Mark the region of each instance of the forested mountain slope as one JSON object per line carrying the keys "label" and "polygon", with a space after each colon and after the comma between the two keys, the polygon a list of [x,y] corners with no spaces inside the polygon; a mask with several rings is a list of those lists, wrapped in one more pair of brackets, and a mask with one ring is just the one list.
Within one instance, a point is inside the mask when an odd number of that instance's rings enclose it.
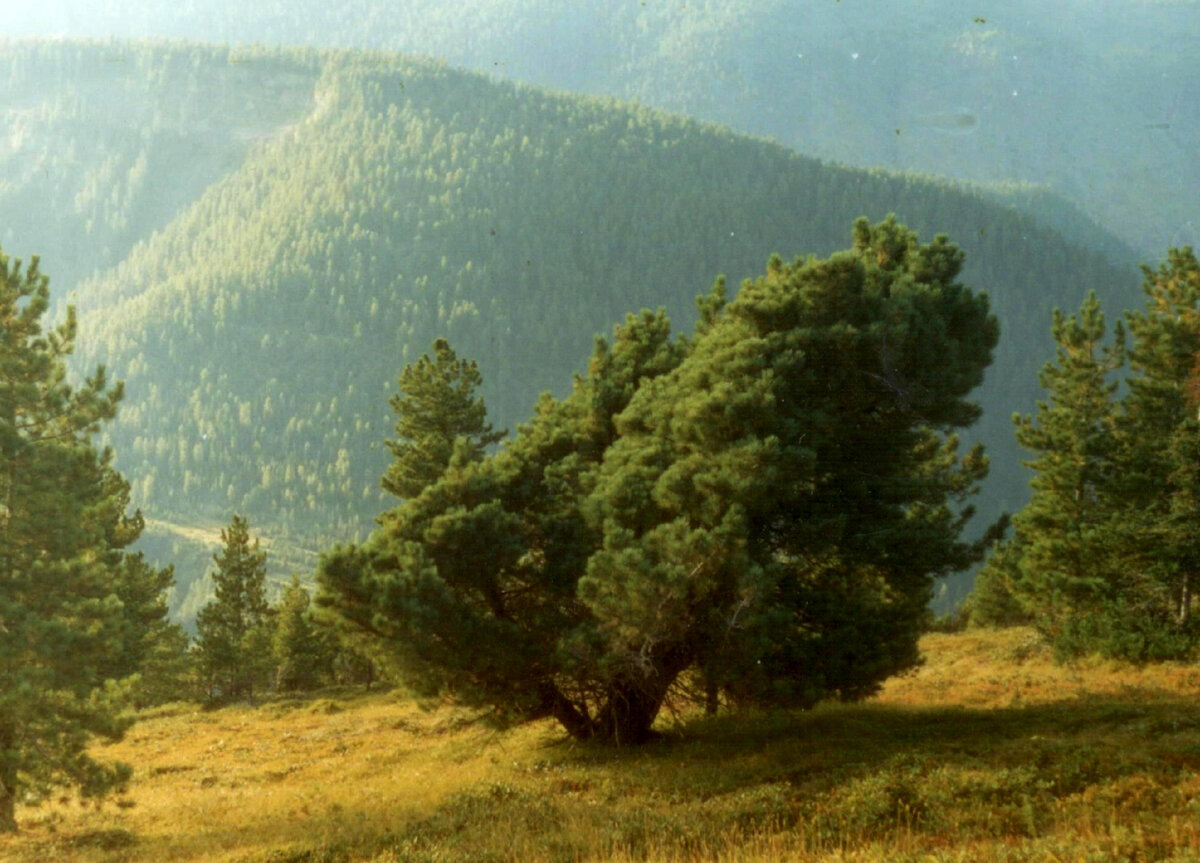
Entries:
{"label": "forested mountain slope", "polygon": [[[334,4],[305,0],[281,0],[252,4],[221,0],[170,4],[149,0],[104,5],[87,0],[56,3],[22,3],[6,23],[6,33],[144,36],[386,49],[433,55],[455,64],[556,88],[618,96],[728,124],[739,130],[775,137],[802,152],[855,164],[941,174],[982,182],[1024,181],[1046,185],[1069,198],[1147,256],[1200,238],[1200,214],[1194,205],[1200,184],[1200,102],[1193,97],[1200,84],[1200,6],[1193,0],[1074,0],[1050,5],[1029,0],[857,2],[770,0],[667,2],[636,0],[480,0],[465,5],[428,0],[355,0]],[[1080,218],[1068,209],[1049,212],[1066,228]]]}
{"label": "forested mountain slope", "polygon": [[43,254],[55,277],[56,294],[94,271],[120,262],[136,242],[162,227],[220,177],[239,166],[249,145],[310,111],[316,64],[300,54],[217,48],[164,50],[158,45],[42,43],[0,45],[0,241],[4,248]]}
{"label": "forested mountain slope", "polygon": [[[133,483],[136,500],[152,518],[213,527],[239,511],[256,527],[309,548],[362,533],[385,502],[377,488],[393,423],[386,402],[401,368],[446,334],[461,355],[479,359],[495,425],[514,428],[544,389],[563,392],[590,352],[592,337],[639,307],[666,305],[681,330],[691,324],[693,296],[706,292],[718,272],[736,281],[761,272],[768,255],[824,254],[847,245],[852,219],[895,212],[926,238],[944,230],[967,250],[966,282],[991,293],[1006,334],[982,398],[988,410],[982,429],[997,464],[984,508],[1015,508],[1026,495],[1007,417],[1031,406],[1038,367],[1049,352],[1048,324],[1051,305],[1074,306],[1093,287],[1121,307],[1137,293],[1137,276],[1073,245],[1017,209],[943,182],[828,165],[770,143],[616,102],[551,94],[420,61],[387,56],[67,43],[3,54],[11,70],[9,104],[55,105],[73,99],[82,118],[136,111],[125,102],[171,107],[165,141],[207,140],[221,157],[204,164],[203,176],[176,179],[173,207],[191,187],[218,178],[172,219],[167,206],[129,205],[129,222],[145,234],[117,266],[77,286],[80,367],[102,362],[127,383],[127,397],[112,433],[118,465]],[[78,273],[105,264],[99,229],[117,256],[130,241],[119,219],[102,210],[90,234],[61,213],[62,192],[1,213],[10,226],[64,223],[59,236],[23,235],[4,250],[21,256],[39,252],[58,292],[71,287],[54,263],[74,241]],[[65,190],[102,164],[129,165],[147,137],[106,139],[81,120],[80,140],[99,141],[60,173]],[[96,69],[135,68],[138,62],[167,70],[140,92],[117,74],[106,91]],[[147,160],[148,188],[189,168],[186,152]],[[58,50],[80,71],[54,80],[21,73]],[[52,158],[56,140],[49,130],[11,155],[14,166]],[[33,112],[51,129],[50,108]]]}

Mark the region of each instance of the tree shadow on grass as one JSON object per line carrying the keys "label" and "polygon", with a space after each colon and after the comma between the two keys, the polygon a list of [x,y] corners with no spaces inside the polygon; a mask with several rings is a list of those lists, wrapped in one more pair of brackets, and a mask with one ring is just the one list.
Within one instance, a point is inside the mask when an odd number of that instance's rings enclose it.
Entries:
{"label": "tree shadow on grass", "polygon": [[[682,769],[700,793],[723,793],[772,780],[827,787],[885,770],[929,771],[947,767],[975,771],[1030,770],[1056,795],[1072,793],[1101,778],[1113,779],[1138,773],[1176,774],[1181,770],[1200,771],[1200,718],[1191,699],[1155,692],[1001,708],[924,708],[875,704],[823,705],[812,711],[734,713],[688,721],[647,746],[615,749],[588,745],[574,747],[562,756],[561,765],[616,764],[643,765],[642,781],[676,782]],[[680,765],[679,769],[661,772],[654,765]]]}

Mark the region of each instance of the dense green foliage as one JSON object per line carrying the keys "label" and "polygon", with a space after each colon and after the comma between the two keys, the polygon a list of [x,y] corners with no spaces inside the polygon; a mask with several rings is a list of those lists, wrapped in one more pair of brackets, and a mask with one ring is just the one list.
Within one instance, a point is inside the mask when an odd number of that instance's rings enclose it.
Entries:
{"label": "dense green foliage", "polygon": [[[1200,365],[1200,268],[1191,249],[1171,250],[1159,269],[1145,268],[1145,309],[1126,313],[1131,343],[1127,351],[1122,326],[1109,344],[1099,302],[1090,296],[1076,318],[1055,314],[1053,331],[1059,346],[1056,360],[1044,369],[1040,379],[1048,394],[1035,417],[1018,418],[1017,440],[1036,455],[1029,464],[1036,472],[1033,499],[1015,519],[1016,533],[981,576],[976,616],[986,623],[1013,617],[1013,603],[1066,655],[1091,650],[1141,661],[1189,655],[1198,634],[1191,615],[1200,562],[1195,525],[1200,506],[1197,465],[1200,454]],[[1120,394],[1114,376],[1128,360],[1130,373]]]}
{"label": "dense green foliage", "polygon": [[[257,539],[251,539],[247,519],[236,515],[221,533],[222,548],[211,557],[215,566],[210,574],[212,598],[196,614],[197,640],[182,660],[160,669],[152,656],[147,668],[175,697],[195,697],[221,703],[271,691],[286,692],[309,690],[332,683],[370,683],[377,674],[366,653],[357,649],[351,638],[329,620],[316,618],[310,605],[310,594],[295,574],[273,603],[267,588],[267,554]],[[168,672],[175,676],[169,681],[165,679]]]}
{"label": "dense green foliage", "polygon": [[916,643],[934,577],[963,569],[981,555],[982,545],[961,539],[972,510],[964,504],[988,469],[980,446],[959,457],[956,431],[977,421],[981,410],[965,398],[980,384],[999,335],[986,300],[957,283],[963,253],[941,236],[927,246],[891,218],[875,227],[856,221],[853,248],[825,259],[772,260],[765,277],[746,283],[727,306],[722,283],[702,303],[695,337],[673,341],[663,313],[628,318],[611,345],[598,343],[588,370],[563,402],[544,397],[534,417],[498,455],[484,458],[462,438],[439,480],[380,518],[381,527],[365,545],[338,548],[323,559],[318,575],[325,607],[389,644],[413,681],[525,719],[551,714],[575,737],[630,742],[644,741],[667,694],[689,669],[702,675],[711,707],[722,694],[740,703],[811,705],[825,697],[859,698],[874,691],[882,679],[917,663]]}
{"label": "dense green foliage", "polygon": [[311,690],[332,678],[334,661],[337,653],[337,643],[332,631],[314,622],[310,610],[310,594],[294,576],[283,594],[278,605],[271,647],[275,666],[275,687],[281,691]]}
{"label": "dense green foliage", "polygon": [[481,457],[487,447],[499,442],[506,433],[494,431],[486,421],[486,409],[483,399],[475,393],[483,381],[476,363],[459,359],[445,339],[438,339],[433,346],[434,357],[426,355],[404,368],[399,380],[399,393],[389,401],[397,416],[396,439],[386,443],[394,458],[380,481],[384,489],[401,498],[415,497],[439,478],[454,458],[474,461]]}
{"label": "dense green foliage", "polygon": [[[1037,417],[1015,417],[1017,441],[1036,456],[1026,464],[1035,471],[1032,501],[1016,516],[1013,546],[993,560],[983,585],[995,578],[1011,592],[1045,632],[1058,631],[1085,608],[1094,604],[1107,582],[1103,570],[1104,555],[1099,552],[1111,536],[1113,511],[1120,504],[1111,498],[1116,441],[1115,382],[1111,376],[1123,366],[1125,358],[1124,330],[1118,325],[1113,343],[1106,346],[1107,329],[1098,299],[1090,294],[1076,317],[1054,312],[1052,330],[1057,346],[1056,362],[1047,364],[1038,375],[1048,399],[1039,403]],[[1001,620],[1010,612],[985,607],[976,612],[981,620]]]}
{"label": "dense green foliage", "polygon": [[1127,313],[1131,338],[1129,392],[1123,401],[1121,468],[1116,489],[1130,507],[1123,528],[1128,583],[1122,587],[1123,598],[1138,608],[1146,608],[1158,622],[1169,621],[1182,630],[1190,629],[1193,592],[1200,583],[1200,546],[1195,525],[1200,513],[1200,461],[1200,267],[1192,248],[1172,249],[1157,269],[1145,268],[1145,308]]}
{"label": "dense green foliage", "polygon": [[[111,433],[122,469],[134,479],[134,501],[161,520],[214,529],[242,511],[266,532],[313,548],[363,534],[387,499],[377,487],[390,455],[382,443],[394,423],[381,397],[422,347],[443,335],[480,365],[486,399],[498,427],[513,427],[545,389],[562,388],[562,369],[578,369],[592,337],[631,308],[663,304],[680,322],[690,319],[691,295],[717,271],[738,279],[753,272],[767,254],[796,244],[826,255],[841,244],[839,225],[897,210],[913,228],[930,235],[952,224],[969,257],[963,278],[988,289],[1001,322],[1012,333],[1037,332],[1050,309],[1095,288],[1106,301],[1124,296],[1135,280],[1016,211],[942,182],[821,164],[768,143],[616,103],[545,94],[423,63],[392,58],[174,47],[64,45],[9,48],[13,99],[36,100],[47,128],[21,152],[32,163],[51,144],[58,102],[79,88],[71,74],[54,78],[21,70],[50,68],[56,51],[102,92],[107,74],[116,88],[111,96],[81,95],[74,102],[92,124],[101,121],[107,102],[175,106],[178,134],[208,137],[239,163],[161,230],[155,220],[132,217],[146,239],[115,269],[76,288],[86,362],[105,362],[128,383],[129,400]],[[978,430],[996,459],[1016,463],[1006,416],[1033,399],[1033,350],[1017,340],[998,349],[995,370],[979,395],[986,412]],[[1005,469],[986,488],[980,509],[992,513],[1024,502],[1025,478]],[[45,200],[74,200],[73,176],[92,176],[91,158],[78,150],[78,172],[52,172],[67,183]],[[205,559],[197,565],[180,560],[180,602],[193,609],[204,599],[189,588]],[[204,117],[226,117],[223,97],[262,106],[256,119],[231,107],[227,126]],[[97,254],[87,233],[60,236],[79,247],[75,255]],[[175,163],[149,161],[146,188],[159,188],[158,172]],[[163,72],[146,80],[132,73],[147,62]]]}
{"label": "dense green foliage", "polygon": [[268,604],[265,590],[266,570],[266,553],[260,549],[258,538],[251,541],[246,518],[235,515],[221,534],[223,546],[214,557],[216,567],[213,573],[214,597],[197,615],[196,654],[203,684],[210,698],[230,699],[252,695],[256,689],[263,689],[270,683],[273,660],[274,615]]}
{"label": "dense green foliage", "polygon": [[118,691],[100,691],[106,682],[135,674],[168,629],[161,594],[170,582],[170,571],[159,572],[125,549],[138,538],[142,524],[140,514],[127,515],[128,486],[112,466],[112,454],[94,442],[102,425],[112,419],[122,395],[121,385],[109,386],[103,367],[76,387],[66,381],[65,358],[74,347],[75,319],[71,309],[62,324],[47,329],[42,322],[49,305],[48,280],[39,273],[36,257],[26,269],[0,252],[0,832],[15,830],[14,807],[19,800],[39,798],[55,786],[76,786],[85,795],[99,794],[125,781],[129,768],[99,764],[86,749],[92,734],[117,739],[125,727],[117,715]]}

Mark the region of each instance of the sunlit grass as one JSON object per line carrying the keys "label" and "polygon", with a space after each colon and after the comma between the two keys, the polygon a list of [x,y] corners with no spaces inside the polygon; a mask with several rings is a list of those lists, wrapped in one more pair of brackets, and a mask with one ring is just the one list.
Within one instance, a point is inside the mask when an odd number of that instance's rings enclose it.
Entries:
{"label": "sunlit grass", "polygon": [[[468,716],[451,709],[425,713],[404,696],[378,695],[338,699],[297,700],[205,711],[189,704],[139,722],[120,744],[102,748],[101,756],[134,764],[138,772],[128,794],[96,811],[67,802],[22,811],[23,836],[0,852],[18,853],[30,845],[30,859],[224,860],[253,850],[278,848],[294,843],[354,848],[402,828],[415,816],[433,809],[448,793],[484,779],[494,767],[490,731],[465,726]],[[121,845],[118,857],[108,857],[104,845]]]}
{"label": "sunlit grass", "polygon": [[1051,652],[1030,629],[1014,628],[1009,630],[925,635],[921,648],[927,660],[924,666],[886,683],[880,703],[926,706],[934,705],[991,708],[1068,701],[1082,698],[1168,694],[1192,696],[1200,693],[1200,665],[1175,662],[1143,666],[1092,657],[1065,664],[1054,663]]}
{"label": "sunlit grass", "polygon": [[0,859],[18,861],[238,861],[242,863],[551,860],[755,861],[1200,860],[1200,714],[1194,708],[1200,673],[1185,664],[1139,669],[1100,661],[1057,667],[1028,631],[927,636],[925,668],[890,683],[879,697],[861,705],[828,705],[811,712],[673,718],[655,745],[617,750],[568,743],[550,723],[497,733],[469,723],[470,714],[448,707],[424,711],[402,694],[325,693],[318,697],[207,711],[181,704],[142,719],[123,742],[101,752],[139,766],[128,794],[96,810],[68,802],[20,810],[21,836],[0,841]]}

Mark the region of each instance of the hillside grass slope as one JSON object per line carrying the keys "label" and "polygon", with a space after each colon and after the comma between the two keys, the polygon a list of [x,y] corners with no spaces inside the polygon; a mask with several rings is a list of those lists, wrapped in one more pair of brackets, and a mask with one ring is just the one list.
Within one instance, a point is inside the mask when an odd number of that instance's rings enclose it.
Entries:
{"label": "hillside grass slope", "polygon": [[21,835],[0,840],[0,859],[12,861],[284,861],[609,860],[723,861],[1195,860],[1200,853],[1200,725],[1194,709],[1200,669],[1178,663],[1145,668],[1095,661],[1056,667],[1028,629],[927,636],[922,644],[927,664],[861,705],[825,705],[809,713],[676,715],[662,722],[663,739],[646,747],[614,750],[567,744],[550,724],[492,732],[452,706],[419,706],[403,693],[325,692],[322,696],[207,711],[179,704],[142,717],[123,742],[100,753],[138,765],[127,795],[97,808],[60,800],[20,811]]}

